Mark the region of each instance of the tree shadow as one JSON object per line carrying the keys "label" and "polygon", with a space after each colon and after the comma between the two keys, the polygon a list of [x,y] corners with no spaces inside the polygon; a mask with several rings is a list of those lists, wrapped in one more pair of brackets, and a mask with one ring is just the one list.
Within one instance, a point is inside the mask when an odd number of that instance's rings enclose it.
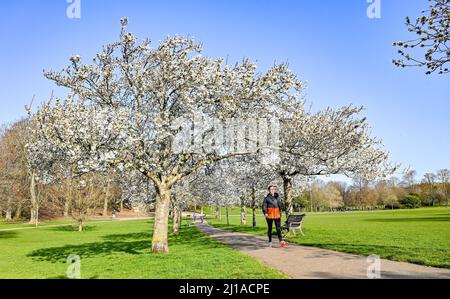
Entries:
{"label": "tree shadow", "polygon": [[151,236],[152,236],[151,232],[141,232],[137,233],[119,234],[114,234],[103,236],[102,238],[106,240],[115,241],[135,240],[141,240],[143,239],[150,240]]}
{"label": "tree shadow", "polygon": [[128,242],[109,241],[89,243],[78,245],[68,245],[59,247],[45,248],[32,251],[28,256],[39,261],[48,261],[53,263],[60,262],[65,262],[68,256],[74,254],[79,255],[81,259],[89,257],[110,255],[114,253],[141,254],[141,250],[145,249],[150,247],[150,240],[146,241]]}
{"label": "tree shadow", "polygon": [[169,245],[186,246],[193,248],[212,249],[224,246],[221,243],[200,231],[197,227],[193,226],[194,227],[188,227],[184,228],[180,231],[179,235],[170,234],[169,238]]}
{"label": "tree shadow", "polygon": [[17,238],[17,232],[9,231],[0,231],[0,239],[4,239]]}
{"label": "tree shadow", "polygon": [[[47,228],[47,229],[52,231],[67,232],[78,232],[78,225],[72,224],[67,224],[69,225],[52,227]],[[86,225],[88,226],[83,226],[83,232],[91,231],[95,231],[98,230],[98,227],[91,225]]]}
{"label": "tree shadow", "polygon": [[[54,263],[61,262],[66,262],[67,257],[72,254],[79,255],[81,259],[99,256],[105,256],[117,253],[124,253],[133,255],[150,254],[152,232],[136,232],[138,233],[120,234],[115,234],[107,235],[102,237],[106,241],[88,243],[77,245],[68,245],[57,247],[45,248],[34,250],[26,256],[38,261],[46,261]],[[192,247],[212,248],[221,247],[220,243],[203,234],[194,227],[181,230],[179,236],[169,235],[169,246],[175,246],[180,245]]]}

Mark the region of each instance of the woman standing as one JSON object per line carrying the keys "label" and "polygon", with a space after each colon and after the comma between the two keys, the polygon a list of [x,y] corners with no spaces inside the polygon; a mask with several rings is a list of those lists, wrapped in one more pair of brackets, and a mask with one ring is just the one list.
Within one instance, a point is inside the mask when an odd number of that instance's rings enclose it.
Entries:
{"label": "woman standing", "polygon": [[279,198],[279,194],[277,192],[277,186],[271,184],[268,188],[269,194],[264,198],[263,207],[263,212],[267,221],[268,227],[268,231],[269,247],[272,247],[272,231],[273,223],[275,223],[277,234],[281,246],[283,249],[286,245],[285,241],[282,239],[281,226],[281,218],[282,212],[281,203]]}

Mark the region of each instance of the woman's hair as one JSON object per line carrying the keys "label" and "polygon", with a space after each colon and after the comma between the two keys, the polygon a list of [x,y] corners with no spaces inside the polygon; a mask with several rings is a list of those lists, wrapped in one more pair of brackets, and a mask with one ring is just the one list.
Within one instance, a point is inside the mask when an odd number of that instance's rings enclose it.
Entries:
{"label": "woman's hair", "polygon": [[268,190],[269,192],[272,187],[276,187],[278,186],[274,184],[271,184],[268,186]]}

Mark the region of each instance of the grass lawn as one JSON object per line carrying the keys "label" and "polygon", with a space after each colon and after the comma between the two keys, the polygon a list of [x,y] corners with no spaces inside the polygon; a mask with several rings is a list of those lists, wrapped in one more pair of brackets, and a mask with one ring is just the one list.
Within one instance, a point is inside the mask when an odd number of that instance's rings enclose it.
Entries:
{"label": "grass lawn", "polygon": [[[25,221],[10,221],[0,220],[0,230],[5,229],[27,228],[34,228],[36,224],[30,224],[29,222]],[[70,219],[59,219],[57,220],[52,220],[40,221],[38,225],[38,228],[43,228],[47,226],[61,225],[66,224],[70,224],[74,223],[74,220]],[[88,221],[90,222],[105,221],[111,220],[110,218],[106,218],[104,219],[95,219]]]}
{"label": "grass lawn", "polygon": [[[450,268],[450,209],[444,208],[424,208],[413,210],[327,213],[307,213],[304,224],[305,237],[293,237],[288,239],[289,242],[328,249],[364,255],[375,254],[388,259],[445,268]],[[245,232],[266,236],[266,222],[262,216],[257,216],[257,227],[252,229],[252,216],[247,214],[247,222],[246,226],[240,226],[240,217],[230,217],[230,226],[226,226],[226,219],[222,216],[221,221],[214,219],[207,220],[216,227],[232,231]]]}
{"label": "grass lawn", "polygon": [[85,231],[80,233],[73,230],[72,226],[53,227],[12,231],[0,231],[0,278],[65,278],[67,267],[66,258],[73,253],[81,257],[81,272],[82,278],[285,278],[285,276],[277,271],[267,267],[258,261],[224,245],[199,232],[195,227],[183,227],[179,236],[170,236],[169,241],[170,251],[168,255],[150,254],[152,224],[150,220],[137,220],[133,221],[115,221],[107,223],[90,223]]}

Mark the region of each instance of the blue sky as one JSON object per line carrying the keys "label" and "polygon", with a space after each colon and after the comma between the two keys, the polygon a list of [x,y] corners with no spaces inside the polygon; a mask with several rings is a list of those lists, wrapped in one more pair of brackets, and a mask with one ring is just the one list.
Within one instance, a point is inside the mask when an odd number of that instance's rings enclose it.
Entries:
{"label": "blue sky", "polygon": [[70,56],[75,53],[90,59],[106,43],[117,39],[119,31],[119,18],[129,16],[129,29],[140,38],[148,37],[155,43],[169,35],[191,35],[204,44],[205,54],[215,57],[228,57],[230,62],[246,57],[258,61],[261,70],[265,70],[275,62],[288,61],[291,69],[309,83],[305,94],[314,110],[329,106],[336,107],[352,103],[367,107],[365,113],[372,127],[373,134],[384,140],[385,147],[391,152],[392,160],[417,169],[420,176],[427,172],[450,167],[450,76],[426,76],[423,69],[398,69],[390,63],[397,53],[391,42],[410,38],[403,21],[406,15],[414,17],[427,6],[427,0],[381,0],[381,19],[369,19],[366,14],[368,3],[364,0],[335,1],[331,0],[276,0],[181,0],[157,1],[81,0],[81,19],[69,19],[66,14],[68,3],[64,0],[1,0],[0,35],[2,39],[0,50],[0,122],[13,121],[25,115],[24,108],[35,94],[37,102],[47,99],[54,89],[56,95],[63,96],[66,91],[56,87],[42,76],[43,69],[59,69],[66,65]]}

